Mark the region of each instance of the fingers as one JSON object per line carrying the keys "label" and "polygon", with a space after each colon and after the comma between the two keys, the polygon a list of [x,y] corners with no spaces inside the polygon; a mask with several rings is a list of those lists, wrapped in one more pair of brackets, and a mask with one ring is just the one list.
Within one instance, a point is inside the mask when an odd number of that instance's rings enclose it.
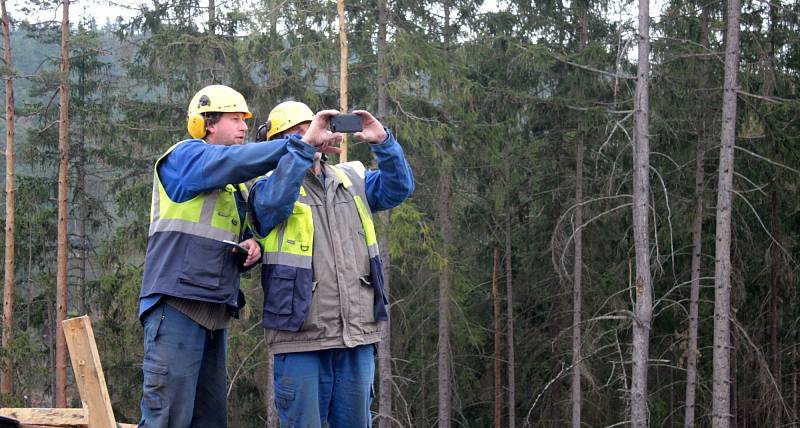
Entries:
{"label": "fingers", "polygon": [[260,247],[257,242],[253,239],[247,239],[239,244],[248,249],[248,255],[246,260],[244,264],[245,267],[249,267],[258,261],[261,257],[261,251]]}

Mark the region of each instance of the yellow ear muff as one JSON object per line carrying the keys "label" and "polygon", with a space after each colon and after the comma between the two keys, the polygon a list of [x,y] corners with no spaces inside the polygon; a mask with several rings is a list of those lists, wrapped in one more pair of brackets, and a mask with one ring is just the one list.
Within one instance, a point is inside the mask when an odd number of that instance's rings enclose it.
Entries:
{"label": "yellow ear muff", "polygon": [[188,114],[187,123],[187,129],[189,134],[194,138],[200,139],[206,136],[206,128],[204,119],[202,115],[194,113]]}

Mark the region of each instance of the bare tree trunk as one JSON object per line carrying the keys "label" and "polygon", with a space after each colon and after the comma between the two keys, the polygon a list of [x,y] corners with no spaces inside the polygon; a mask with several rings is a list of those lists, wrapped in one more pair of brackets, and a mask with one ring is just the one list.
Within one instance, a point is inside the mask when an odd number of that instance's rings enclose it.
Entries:
{"label": "bare tree trunk", "polygon": [[70,73],[69,50],[69,0],[64,0],[63,5],[61,53],[60,113],[59,128],[59,168],[58,187],[57,278],[56,305],[56,364],[55,407],[67,408],[66,385],[67,353],[66,342],[61,322],[66,319],[67,313],[68,263],[68,236],[67,231],[68,209],[69,146],[68,134],[69,126],[69,79]]}
{"label": "bare tree trunk", "polygon": [[[82,123],[78,132],[78,152],[76,164],[76,186],[73,193],[73,204],[77,199],[78,211],[78,220],[76,223],[76,234],[79,247],[77,250],[78,260],[72,261],[77,263],[77,276],[78,282],[77,287],[80,298],[80,314],[88,314],[88,306],[86,285],[88,258],[88,247],[87,224],[88,220],[87,183],[86,165],[87,160],[84,133],[86,126]],[[81,97],[84,95],[80,90],[78,96]]]}
{"label": "bare tree trunk", "polygon": [[[772,402],[773,426],[781,427],[783,423],[781,350],[781,345],[779,336],[781,325],[781,313],[780,296],[781,292],[780,271],[781,255],[776,243],[772,243],[770,250],[770,310],[768,315],[770,327],[770,370],[776,383],[776,388]],[[779,205],[777,191],[773,188],[771,192],[771,207],[770,220],[773,237],[780,242],[780,224],[777,211]],[[778,154],[776,149],[773,154]]]}
{"label": "bare tree trunk", "polygon": [[387,38],[388,14],[389,16],[387,0],[378,0],[378,17],[377,40],[377,47],[376,51],[377,59],[377,107],[378,119],[384,124],[387,112],[387,84],[389,71],[386,62]]}
{"label": "bare tree trunk", "polygon": [[[514,331],[513,294],[512,257],[511,228],[511,215],[508,213],[505,235],[505,248],[506,256],[505,260],[506,282],[507,316],[507,346],[508,362],[507,366],[508,376],[508,411],[509,413],[508,428],[515,428],[515,366],[514,343]],[[506,211],[510,214],[510,206]],[[507,160],[506,165],[511,164]]]}
{"label": "bare tree trunk", "polygon": [[[337,0],[338,21],[339,29],[340,61],[340,111],[346,114],[348,106],[348,45],[346,29],[345,12],[344,0]],[[346,135],[342,140],[341,147],[342,151],[340,155],[340,162],[347,162],[348,157],[347,152],[348,143]]]}
{"label": "bare tree trunk", "polygon": [[[573,320],[572,359],[571,399],[572,405],[572,428],[581,428],[582,396],[581,384],[582,332],[582,263],[583,188],[584,134],[579,128],[579,133],[576,143],[576,183],[575,196],[576,200],[574,239],[573,288]],[[588,44],[588,11],[586,7],[581,7],[579,11],[580,27],[580,44],[579,48],[582,52]],[[584,99],[583,87],[578,85],[576,96],[580,102]]]}
{"label": "bare tree trunk", "polygon": [[[450,210],[452,183],[452,169],[450,163],[442,147],[443,161],[440,169],[439,190],[439,200],[437,218],[442,236],[442,257],[446,261],[441,271],[439,289],[439,324],[438,347],[438,428],[449,428],[451,424],[452,402],[452,395],[450,379],[451,364],[450,357],[451,352],[450,343],[449,305],[451,273],[450,254],[451,233]],[[450,31],[450,2],[446,0],[443,5],[444,13],[443,48],[445,56],[449,56]]]}
{"label": "bare tree trunk", "polygon": [[[13,321],[15,277],[15,191],[14,187],[15,177],[14,143],[15,137],[14,98],[12,67],[12,57],[10,33],[10,23],[6,8],[6,0],[0,0],[0,6],[2,14],[3,38],[5,50],[3,56],[7,73],[5,77],[6,127],[6,181],[5,185],[6,203],[4,284],[2,348],[8,350],[13,340]],[[12,372],[13,360],[9,356],[2,361],[0,375],[0,394],[9,395],[13,393],[13,381]]]}
{"label": "bare tree trunk", "polygon": [[[778,211],[780,206],[780,197],[776,188],[778,178],[776,173],[770,193],[771,204],[770,213],[770,228],[773,236],[777,242],[770,245],[770,310],[768,314],[770,329],[770,369],[777,385],[772,402],[773,426],[779,427],[783,425],[783,411],[781,350],[780,335],[782,311],[781,310],[780,299],[782,291],[781,276],[781,256],[778,246],[781,240],[782,234]],[[769,52],[764,52],[763,68],[764,82],[762,89],[762,95],[769,97],[773,96],[775,84],[775,73],[774,62],[776,46],[775,39],[775,30],[777,18],[777,9],[775,4],[770,3],[769,8],[770,23],[768,37],[770,44]],[[765,123],[766,135],[766,143],[772,145],[773,159],[778,159],[779,149],[768,123]]]}
{"label": "bare tree trunk", "polygon": [[713,360],[712,424],[713,428],[728,428],[731,423],[731,253],[731,220],[736,124],[736,106],[737,74],[739,55],[740,0],[728,0],[727,27],[722,121],[716,220],[715,277],[715,302]]}
{"label": "bare tree trunk", "polygon": [[493,253],[492,292],[492,297],[494,317],[494,359],[493,363],[494,383],[494,428],[502,428],[503,397],[502,386],[502,361],[501,348],[502,344],[501,339],[501,318],[502,318],[500,297],[498,287],[499,253],[499,248],[494,248]]}
{"label": "bare tree trunk", "polygon": [[209,34],[215,34],[216,20],[216,13],[215,0],[208,0],[208,18]]}
{"label": "bare tree trunk", "polygon": [[[692,227],[692,255],[689,310],[689,342],[687,346],[687,376],[685,398],[685,408],[684,427],[689,428],[694,428],[695,422],[697,375],[698,343],[699,297],[702,263],[702,228],[704,212],[704,184],[705,174],[704,167],[706,128],[705,117],[702,116],[696,146],[695,193],[695,212]],[[702,30],[701,39],[701,44],[707,49],[709,45],[709,8],[704,6],[701,15]],[[708,74],[708,62],[704,61],[701,69],[704,77]],[[705,110],[704,100],[699,100],[698,111]]]}
{"label": "bare tree trunk", "polygon": [[[386,326],[384,335],[378,347],[379,383],[379,401],[378,428],[390,428],[392,424],[392,399],[393,389],[391,338],[391,316]],[[387,100],[386,84],[388,79],[388,68],[385,61],[388,13],[387,0],[378,0],[377,69],[377,88],[378,108],[377,112],[379,120],[385,124]],[[391,261],[389,251],[389,237],[387,232],[381,235],[380,249],[384,262],[384,291],[389,297],[391,280],[390,267]],[[389,230],[391,223],[391,213],[387,211],[378,215],[386,226],[385,230]]]}
{"label": "bare tree trunk", "polygon": [[687,352],[687,375],[684,425],[688,428],[694,427],[697,378],[698,336],[699,296],[700,287],[702,246],[702,226],[704,211],[704,168],[703,168],[705,148],[704,140],[705,136],[702,129],[698,134],[696,151],[695,188],[695,213],[692,225],[692,253],[690,299],[689,304],[689,340]]}
{"label": "bare tree trunk", "polygon": [[438,427],[443,428],[449,428],[451,423],[451,396],[450,373],[451,368],[450,357],[451,351],[450,347],[449,304],[451,273],[451,266],[449,262],[449,247],[451,240],[451,224],[449,215],[451,192],[451,183],[452,179],[447,159],[440,169],[441,176],[439,180],[439,203],[437,217],[439,229],[442,235],[442,254],[445,264],[441,270],[439,285],[439,307],[438,311],[439,319],[438,350]]}
{"label": "bare tree trunk", "polygon": [[[792,354],[791,363],[793,368],[792,373],[792,426],[798,426],[798,393],[800,392],[798,388],[798,366],[797,362],[798,352],[798,347],[796,333],[794,333],[795,339],[792,348]],[[797,299],[795,297],[794,301],[796,306]]]}
{"label": "bare tree trunk", "polygon": [[576,200],[574,240],[573,295],[573,321],[572,356],[572,377],[571,390],[572,412],[572,428],[581,428],[581,409],[582,405],[581,378],[582,334],[582,239],[583,209],[582,205],[583,197],[583,188],[582,184],[584,147],[581,135],[577,141],[576,156]]}
{"label": "bare tree trunk", "polygon": [[639,0],[639,11],[638,74],[636,84],[635,109],[635,148],[633,182],[633,228],[636,260],[635,305],[633,325],[633,333],[631,401],[631,418],[633,427],[648,427],[648,393],[647,386],[648,375],[649,341],[652,313],[652,284],[650,268],[649,223],[649,57],[650,50],[649,35],[649,0]]}

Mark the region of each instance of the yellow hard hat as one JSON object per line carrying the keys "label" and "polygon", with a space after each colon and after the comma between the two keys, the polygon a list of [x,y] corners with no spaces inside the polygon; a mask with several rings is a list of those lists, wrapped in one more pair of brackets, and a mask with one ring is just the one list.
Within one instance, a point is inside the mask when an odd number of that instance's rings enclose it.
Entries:
{"label": "yellow hard hat", "polygon": [[298,124],[312,121],[314,114],[310,108],[305,103],[294,101],[285,101],[275,106],[269,114],[267,123],[265,124],[267,129],[266,137],[267,141],[277,134],[287,130]]}
{"label": "yellow hard hat", "polygon": [[187,114],[187,129],[190,135],[194,138],[203,138],[206,134],[206,125],[202,113],[219,112],[226,112],[243,113],[245,119],[250,119],[252,115],[243,96],[235,90],[225,85],[210,85],[197,92],[192,99],[188,107]]}

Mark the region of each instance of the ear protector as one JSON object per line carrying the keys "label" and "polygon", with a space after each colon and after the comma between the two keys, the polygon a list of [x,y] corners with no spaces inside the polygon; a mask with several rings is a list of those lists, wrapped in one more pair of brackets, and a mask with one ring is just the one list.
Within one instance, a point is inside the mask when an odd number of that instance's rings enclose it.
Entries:
{"label": "ear protector", "polygon": [[268,140],[267,136],[272,126],[271,122],[269,120],[259,126],[257,130],[255,142],[261,142]]}
{"label": "ear protector", "polygon": [[[204,138],[207,132],[206,128],[205,119],[202,114],[192,112],[187,114],[187,129],[189,133],[193,138],[200,139]],[[210,105],[210,98],[206,95],[202,95],[199,100],[198,105],[198,111],[201,107]]]}

